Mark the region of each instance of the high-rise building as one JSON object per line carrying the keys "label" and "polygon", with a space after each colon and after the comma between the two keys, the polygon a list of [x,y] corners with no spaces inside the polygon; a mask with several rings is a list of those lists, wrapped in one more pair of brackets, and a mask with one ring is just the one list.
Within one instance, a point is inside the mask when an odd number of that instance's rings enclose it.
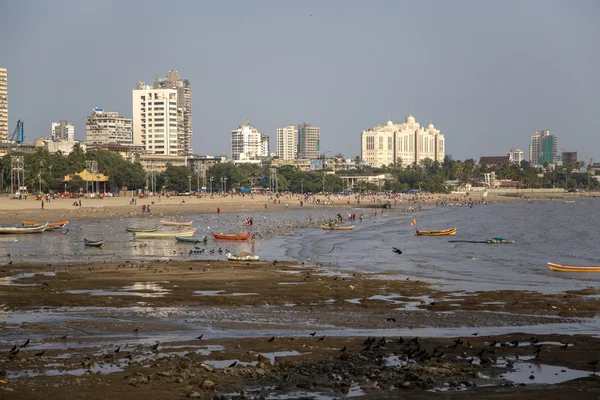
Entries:
{"label": "high-rise building", "polygon": [[268,134],[263,132],[262,134],[261,132],[261,154],[264,156],[269,156],[270,154],[270,138]]}
{"label": "high-rise building", "polygon": [[4,141],[8,140],[8,102],[7,79],[7,70],[4,68],[0,68],[0,141]]}
{"label": "high-rise building", "polygon": [[169,71],[166,78],[156,78],[154,84],[154,89],[175,89],[177,92],[177,112],[178,140],[178,155],[189,155],[193,153],[193,147],[192,140],[193,136],[192,121],[192,87],[189,80],[180,78],[177,71]]}
{"label": "high-rise building", "polygon": [[276,153],[279,159],[287,161],[294,160],[296,159],[297,151],[297,138],[298,132],[293,124],[292,125],[284,126],[277,129],[277,135],[276,139],[277,143],[277,149]]}
{"label": "high-rise building", "polygon": [[53,141],[75,141],[74,134],[74,126],[72,123],[65,120],[62,120],[58,122],[54,122],[50,125],[52,130],[51,135]]}
{"label": "high-rise building", "polygon": [[298,125],[298,144],[297,159],[315,159],[320,157],[320,127],[313,127],[311,124],[303,123]]}
{"label": "high-rise building", "polygon": [[[256,128],[251,125],[248,119],[244,125],[240,125],[235,129],[231,131],[231,151],[233,160],[247,159],[250,160],[268,156],[268,135],[264,134],[260,133]],[[266,146],[264,138],[266,136]]]}
{"label": "high-rise building", "polygon": [[445,137],[430,123],[426,129],[420,126],[411,113],[403,124],[394,124],[390,119],[385,126],[380,125],[362,132],[361,139],[361,160],[374,167],[393,165],[409,166],[413,163],[418,163],[427,158],[433,161],[443,162],[445,154]]}
{"label": "high-rise building", "polygon": [[518,148],[514,148],[507,151],[506,155],[509,156],[509,162],[512,164],[520,165],[522,163],[520,162],[524,160],[524,152]]}
{"label": "high-rise building", "polygon": [[133,145],[133,125],[132,118],[120,117],[118,112],[107,112],[100,108],[93,108],[91,116],[86,117],[86,145],[102,145],[112,143],[117,143],[123,145]]}
{"label": "high-rise building", "polygon": [[562,166],[565,168],[575,168],[579,167],[578,157],[577,152],[569,152],[563,151],[561,156],[562,162]]}
{"label": "high-rise building", "polygon": [[553,135],[551,135],[549,130],[538,130],[531,138],[531,143],[529,147],[529,160],[532,165],[541,166],[546,163],[551,164],[557,164],[557,138]]}
{"label": "high-rise building", "polygon": [[133,91],[133,135],[134,145],[142,145],[147,153],[161,155],[179,155],[179,134],[177,117],[178,113],[177,108],[177,90],[173,89],[155,89],[140,82]]}

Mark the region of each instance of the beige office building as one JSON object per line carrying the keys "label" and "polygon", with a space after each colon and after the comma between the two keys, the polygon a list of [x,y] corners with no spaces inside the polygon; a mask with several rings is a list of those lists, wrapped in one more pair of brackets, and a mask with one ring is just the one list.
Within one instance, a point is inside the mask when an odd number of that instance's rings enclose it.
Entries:
{"label": "beige office building", "polygon": [[361,160],[374,167],[397,165],[401,162],[401,166],[408,166],[415,162],[418,163],[422,160],[428,158],[434,161],[443,162],[445,154],[445,140],[443,135],[430,123],[426,129],[421,126],[410,113],[403,124],[395,124],[390,120],[384,125],[379,125],[362,132],[361,143]]}
{"label": "beige office building", "polygon": [[107,112],[100,108],[93,108],[91,116],[86,117],[86,144],[89,146],[103,145],[113,143],[128,146],[133,144],[133,136],[132,119],[119,116],[118,112]]}
{"label": "beige office building", "polygon": [[147,153],[161,155],[179,155],[179,150],[178,140],[179,134],[177,116],[177,91],[174,89],[156,89],[141,83],[133,91],[133,134],[134,144],[143,146]]}
{"label": "beige office building", "polygon": [[0,141],[4,141],[8,140],[8,102],[7,79],[7,70],[4,68],[0,68]]}

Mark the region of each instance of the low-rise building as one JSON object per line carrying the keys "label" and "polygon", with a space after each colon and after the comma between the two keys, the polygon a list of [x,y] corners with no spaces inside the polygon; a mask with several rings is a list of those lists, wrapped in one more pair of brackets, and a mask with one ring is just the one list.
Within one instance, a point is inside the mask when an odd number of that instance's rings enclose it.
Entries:
{"label": "low-rise building", "polygon": [[109,112],[105,111],[101,108],[93,108],[91,116],[86,117],[86,144],[91,146],[96,145],[100,145],[112,143],[117,143],[123,145],[133,145],[133,125],[132,118],[120,117],[118,112]]}

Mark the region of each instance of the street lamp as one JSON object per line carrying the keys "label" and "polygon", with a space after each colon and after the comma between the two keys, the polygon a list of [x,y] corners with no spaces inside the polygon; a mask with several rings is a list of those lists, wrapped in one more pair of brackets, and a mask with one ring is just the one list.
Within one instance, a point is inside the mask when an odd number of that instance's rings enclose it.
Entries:
{"label": "street lamp", "polygon": [[188,175],[189,188],[188,191],[191,195],[191,175]]}
{"label": "street lamp", "polygon": [[301,192],[303,195],[303,179],[301,179]]}
{"label": "street lamp", "polygon": [[224,191],[227,192],[227,179],[229,178],[225,177],[224,180]]}
{"label": "street lamp", "polygon": [[323,160],[322,168],[323,172],[322,183],[322,191],[324,195],[325,193],[325,174],[326,158],[326,154],[330,152],[331,151],[326,151],[322,154]]}
{"label": "street lamp", "polygon": [[212,175],[209,180],[210,182],[210,192],[212,198],[213,179]]}
{"label": "street lamp", "polygon": [[38,172],[39,188],[38,194],[39,193],[41,193],[41,172],[42,171]]}

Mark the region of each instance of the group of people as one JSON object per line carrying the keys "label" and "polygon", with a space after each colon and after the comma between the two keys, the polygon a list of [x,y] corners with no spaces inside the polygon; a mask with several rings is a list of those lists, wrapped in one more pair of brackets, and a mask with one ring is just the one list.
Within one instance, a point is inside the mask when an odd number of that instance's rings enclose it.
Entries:
{"label": "group of people", "polygon": [[253,225],[253,218],[251,217],[249,217],[243,220],[244,225],[245,224],[249,225]]}
{"label": "group of people", "polygon": [[142,205],[142,213],[150,213],[151,211],[151,206],[149,205]]}

